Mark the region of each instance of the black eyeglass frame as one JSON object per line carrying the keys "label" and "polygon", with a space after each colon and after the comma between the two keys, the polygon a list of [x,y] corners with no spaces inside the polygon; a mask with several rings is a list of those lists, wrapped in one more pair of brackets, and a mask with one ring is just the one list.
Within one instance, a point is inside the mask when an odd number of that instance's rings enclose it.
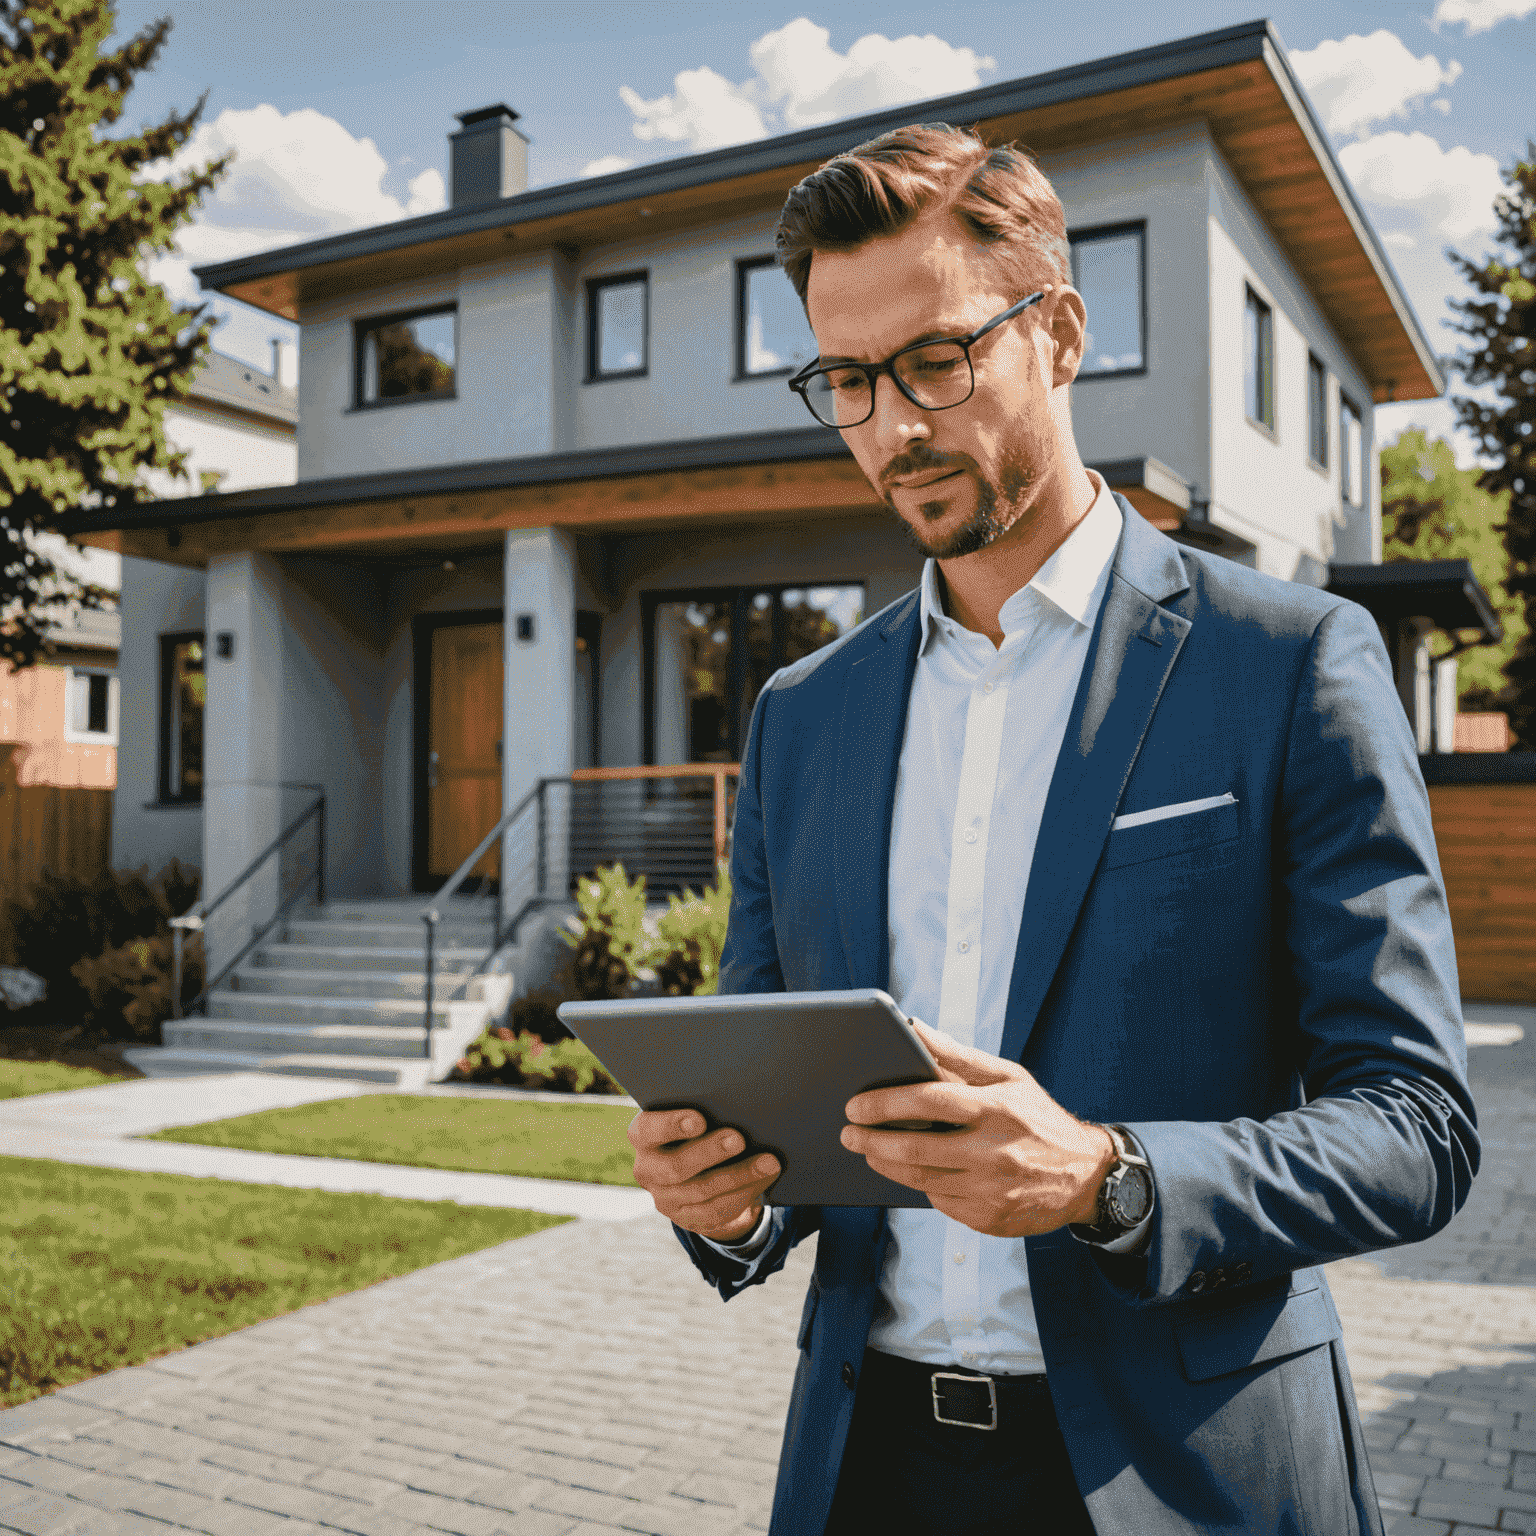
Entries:
{"label": "black eyeglass frame", "polygon": [[[877,381],[882,374],[890,377],[901,394],[914,405],[925,411],[948,410],[965,403],[974,395],[975,375],[969,349],[991,331],[1043,300],[1049,290],[1042,290],[1022,299],[989,320],[969,334],[951,337],[934,337],[906,345],[879,363],[839,363],[824,367],[819,357],[787,381],[788,388],[798,394],[818,424],[833,430],[844,430],[866,423],[874,415]],[[958,345],[962,347],[970,374],[970,387],[961,399],[942,406],[929,405],[917,397],[903,382],[894,369],[895,361],[905,354],[942,344]],[[870,406],[868,413],[859,420],[829,424],[818,415],[807,397],[807,389],[816,374],[856,370],[863,373],[869,388]]]}

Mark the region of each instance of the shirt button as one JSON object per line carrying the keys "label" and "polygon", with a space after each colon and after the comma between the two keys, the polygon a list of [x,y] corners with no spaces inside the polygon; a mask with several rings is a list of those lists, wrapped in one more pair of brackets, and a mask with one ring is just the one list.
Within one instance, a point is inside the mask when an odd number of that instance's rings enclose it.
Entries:
{"label": "shirt button", "polygon": [[964,835],[965,841],[969,844],[975,844],[978,838],[978,832],[974,829],[967,829]]}
{"label": "shirt button", "polygon": [[965,1254],[962,1252],[954,1254],[954,1262],[957,1264],[963,1264],[965,1261]]}
{"label": "shirt button", "polygon": [[986,694],[990,694],[995,690],[995,685],[993,682],[989,681],[983,684],[983,692]]}
{"label": "shirt button", "polygon": [[968,940],[962,940],[958,942],[957,947],[958,951],[963,954],[968,952],[970,946]]}

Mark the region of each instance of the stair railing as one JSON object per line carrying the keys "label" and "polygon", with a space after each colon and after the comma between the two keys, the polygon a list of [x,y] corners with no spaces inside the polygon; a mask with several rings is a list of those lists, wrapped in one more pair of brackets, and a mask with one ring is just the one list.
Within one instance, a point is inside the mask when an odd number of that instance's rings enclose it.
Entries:
{"label": "stair railing", "polygon": [[[173,942],[172,987],[172,1017],[178,1020],[191,1013],[205,1012],[209,996],[291,911],[312,887],[317,905],[324,904],[325,828],[325,793],[321,785],[287,783],[264,788],[294,789],[314,792],[317,798],[265,847],[215,899],[195,903],[187,912],[170,920]],[[188,933],[205,933],[208,921],[240,891],[247,889],[272,860],[277,858],[274,911],[250,927],[250,935],[241,948],[211,977],[205,975],[204,986],[194,999],[183,1008],[184,943]],[[312,823],[315,829],[315,853],[312,869],[299,868],[297,880],[285,879],[281,859],[300,833]],[[212,962],[205,945],[204,964]]]}

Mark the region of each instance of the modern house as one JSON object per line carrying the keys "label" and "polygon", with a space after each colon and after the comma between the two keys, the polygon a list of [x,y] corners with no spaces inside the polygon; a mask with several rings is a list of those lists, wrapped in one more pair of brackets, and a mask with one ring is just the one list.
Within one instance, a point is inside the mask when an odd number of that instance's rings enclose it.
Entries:
{"label": "modern house", "polygon": [[[817,426],[784,381],[813,345],[795,295],[772,259],[775,217],[790,186],[836,152],[913,119],[975,124],[989,139],[1029,145],[1061,195],[1094,343],[1072,400],[1083,455],[1147,518],[1176,538],[1296,581],[1325,584],[1331,564],[1380,560],[1374,404],[1439,395],[1444,383],[1432,350],[1268,23],[1258,22],[926,103],[565,185],[526,190],[526,144],[507,106],[465,113],[450,141],[451,205],[446,211],[198,269],[202,284],[300,325],[296,480],[206,493],[118,514],[79,514],[75,536],[126,556],[120,838],[126,862],[153,861],[150,844],[199,862],[214,893],[282,829],[281,783],[325,786],[327,893],[361,898],[435,890],[537,783],[583,768],[733,763],[756,691],[774,668],[837,635],[912,587],[921,564],[832,431]],[[191,668],[207,687],[199,719]]]}

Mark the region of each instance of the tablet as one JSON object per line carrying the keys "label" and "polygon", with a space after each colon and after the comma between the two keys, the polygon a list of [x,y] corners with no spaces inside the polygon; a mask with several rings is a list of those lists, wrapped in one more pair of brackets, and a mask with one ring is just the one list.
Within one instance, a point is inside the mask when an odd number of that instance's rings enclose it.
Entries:
{"label": "tablet", "polygon": [[878,989],[563,1003],[557,1015],[645,1110],[696,1107],[712,1128],[727,1124],[741,1130],[748,1144],[742,1159],[767,1150],[779,1158],[783,1171],[763,1198],[778,1205],[930,1207],[927,1196],[881,1176],[839,1142],[848,1100],[865,1089],[939,1079],[935,1062],[893,999]]}

